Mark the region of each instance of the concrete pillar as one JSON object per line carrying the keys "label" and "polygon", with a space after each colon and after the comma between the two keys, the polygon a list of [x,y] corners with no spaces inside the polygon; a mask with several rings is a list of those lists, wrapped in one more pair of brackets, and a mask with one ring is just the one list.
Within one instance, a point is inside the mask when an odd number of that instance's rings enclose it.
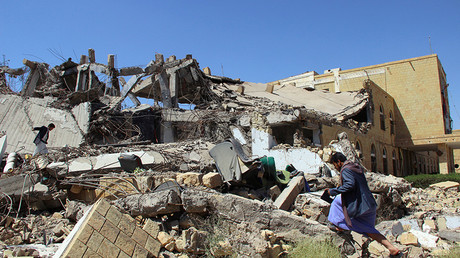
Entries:
{"label": "concrete pillar", "polygon": [[271,93],[273,93],[274,88],[274,84],[267,84],[266,89],[265,91]]}
{"label": "concrete pillar", "polygon": [[96,62],[95,57],[95,50],[90,48],[91,49],[88,49],[89,62],[91,63],[95,63]]}
{"label": "concrete pillar", "polygon": [[88,56],[84,55],[81,55],[80,62],[79,64],[82,65],[88,63]]}
{"label": "concrete pillar", "polygon": [[174,129],[172,125],[172,122],[163,121],[161,124],[161,134],[162,142],[165,143],[169,143],[174,142]]}
{"label": "concrete pillar", "polygon": [[108,58],[107,64],[109,68],[114,68],[115,63],[114,56],[113,54],[110,54],[109,53]]}
{"label": "concrete pillar", "polygon": [[171,93],[170,93],[168,77],[165,71],[156,76],[159,82],[160,86],[161,93],[163,105],[164,108],[170,108],[174,106],[172,106],[171,97]]}
{"label": "concrete pillar", "polygon": [[158,64],[163,64],[164,62],[164,58],[163,54],[157,53],[155,55],[155,63]]}
{"label": "concrete pillar", "polygon": [[439,156],[439,173],[441,174],[445,174],[454,173],[453,160],[453,153],[451,148],[445,144],[438,144],[438,150],[437,152]]}
{"label": "concrete pillar", "polygon": [[169,80],[169,85],[171,102],[171,106],[174,108],[178,107],[178,101],[177,97],[178,87],[178,76],[176,71],[172,71],[174,72],[170,73]]}
{"label": "concrete pillar", "polygon": [[335,91],[336,93],[340,92],[340,84],[339,69],[335,69],[333,70],[334,78],[334,85]]}

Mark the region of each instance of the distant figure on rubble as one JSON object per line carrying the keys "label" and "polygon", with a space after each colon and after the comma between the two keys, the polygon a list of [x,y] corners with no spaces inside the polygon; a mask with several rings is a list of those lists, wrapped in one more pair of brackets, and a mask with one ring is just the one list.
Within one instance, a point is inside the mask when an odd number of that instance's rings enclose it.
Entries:
{"label": "distant figure on rubble", "polygon": [[340,173],[340,186],[336,188],[326,189],[329,194],[336,197],[331,204],[328,220],[333,224],[331,229],[338,232],[342,232],[346,230],[350,230],[367,236],[385,246],[390,251],[390,257],[402,257],[402,252],[388,241],[375,227],[376,214],[377,204],[368,186],[364,173],[364,168],[358,164],[350,161],[340,152],[337,152],[331,156],[331,162]]}
{"label": "distant figure on rubble", "polygon": [[38,154],[47,154],[48,150],[46,145],[49,137],[49,132],[53,130],[56,126],[52,123],[51,123],[47,126],[49,127],[44,126],[40,127],[34,127],[33,130],[34,131],[38,130],[39,131],[35,138],[33,142],[36,146],[33,156],[34,156]]}

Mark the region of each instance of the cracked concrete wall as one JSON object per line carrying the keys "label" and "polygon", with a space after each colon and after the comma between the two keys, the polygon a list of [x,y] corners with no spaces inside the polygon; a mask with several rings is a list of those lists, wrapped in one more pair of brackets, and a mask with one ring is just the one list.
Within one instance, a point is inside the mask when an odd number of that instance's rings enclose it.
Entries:
{"label": "cracked concrete wall", "polygon": [[84,139],[82,133],[88,129],[84,128],[85,124],[80,122],[83,127],[79,127],[79,123],[75,120],[84,121],[83,117],[89,117],[88,110],[80,110],[77,116],[68,111],[49,107],[50,103],[55,99],[51,98],[26,98],[14,95],[0,95],[0,127],[2,131],[5,131],[8,138],[8,144],[6,148],[6,152],[33,153],[35,146],[33,141],[38,131],[33,131],[34,127],[46,126],[50,123],[54,123],[56,127],[50,134],[48,147],[62,147],[66,145],[77,148]]}
{"label": "cracked concrete wall", "polygon": [[256,156],[261,157],[265,155],[270,157],[274,157],[277,170],[284,170],[288,164],[292,164],[297,169],[306,173],[315,174],[313,173],[318,173],[320,168],[324,163],[321,158],[317,153],[311,151],[306,148],[273,149],[271,148],[275,145],[273,137],[269,133],[253,128],[251,129],[252,139],[252,154],[254,158]]}

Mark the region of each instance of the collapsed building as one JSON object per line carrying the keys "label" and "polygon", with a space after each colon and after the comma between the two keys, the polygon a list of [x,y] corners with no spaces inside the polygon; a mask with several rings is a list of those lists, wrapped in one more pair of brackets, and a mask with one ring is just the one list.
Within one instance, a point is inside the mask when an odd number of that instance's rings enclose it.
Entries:
{"label": "collapsed building", "polygon": [[[374,117],[379,115],[374,106],[374,100],[380,101],[379,88],[370,78],[363,80],[364,87],[356,91],[334,93],[288,83],[252,83],[211,74],[210,68],[201,69],[197,61],[189,55],[182,59],[172,56],[166,59],[159,53],[146,67],[114,68],[114,55],[109,55],[107,65],[96,62],[94,50],[90,49],[87,56],[82,56],[78,64],[69,60],[49,70],[49,64],[23,60],[27,68],[13,69],[2,67],[1,74],[19,75],[29,72],[21,93],[12,92],[5,83],[1,83],[0,108],[2,138],[1,155],[14,164],[3,172],[0,184],[4,209],[2,219],[5,228],[25,226],[11,218],[11,213],[65,209],[65,217],[81,224],[70,225],[64,220],[58,229],[53,228],[53,241],[67,241],[57,253],[64,256],[74,253],[105,256],[140,255],[170,255],[174,253],[205,254],[205,237],[206,219],[211,213],[233,225],[231,229],[242,235],[246,226],[256,233],[243,236],[241,242],[221,241],[211,253],[216,256],[225,256],[236,249],[243,250],[239,255],[273,257],[289,250],[282,244],[292,241],[299,235],[334,237],[322,223],[326,222],[328,207],[318,196],[308,194],[337,184],[337,173],[328,162],[333,151],[340,151],[374,172],[379,172],[373,165],[369,166],[358,144],[348,139],[348,135],[365,135],[374,129]],[[369,171],[369,180],[377,182],[372,191],[378,195],[381,219],[396,219],[408,214],[401,197],[410,190],[410,185],[402,179],[390,177],[389,181]],[[30,158],[34,148],[32,128],[53,122],[56,126],[49,138],[50,155]],[[47,243],[46,233],[21,236],[19,241]],[[127,98],[135,105],[131,108],[123,108],[123,103]],[[458,200],[452,200],[453,213],[457,212]],[[134,231],[143,236],[144,241],[135,240]],[[339,128],[334,137],[330,137],[330,128]],[[93,238],[101,240],[93,247]],[[91,208],[83,209],[87,204],[95,204]],[[102,225],[94,220],[101,217]],[[118,253],[104,253],[110,250]]]}

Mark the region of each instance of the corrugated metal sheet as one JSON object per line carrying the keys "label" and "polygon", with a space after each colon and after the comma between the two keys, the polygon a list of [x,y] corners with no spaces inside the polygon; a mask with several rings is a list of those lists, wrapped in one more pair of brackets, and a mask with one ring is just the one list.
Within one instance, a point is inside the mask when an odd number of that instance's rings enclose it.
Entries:
{"label": "corrugated metal sheet", "polygon": [[[26,98],[14,95],[0,95],[0,131],[5,131],[8,138],[8,144],[5,152],[18,151],[22,153],[33,153],[35,146],[32,142],[38,131],[33,131],[33,127],[39,127],[51,123],[55,123],[56,127],[50,134],[48,147],[62,147],[65,145],[76,147],[83,141],[83,132],[87,132],[87,130],[90,114],[88,104],[79,106],[81,107],[75,109],[73,114],[69,111],[49,107],[49,104],[55,99],[51,98]],[[76,122],[79,121],[80,125]]]}

